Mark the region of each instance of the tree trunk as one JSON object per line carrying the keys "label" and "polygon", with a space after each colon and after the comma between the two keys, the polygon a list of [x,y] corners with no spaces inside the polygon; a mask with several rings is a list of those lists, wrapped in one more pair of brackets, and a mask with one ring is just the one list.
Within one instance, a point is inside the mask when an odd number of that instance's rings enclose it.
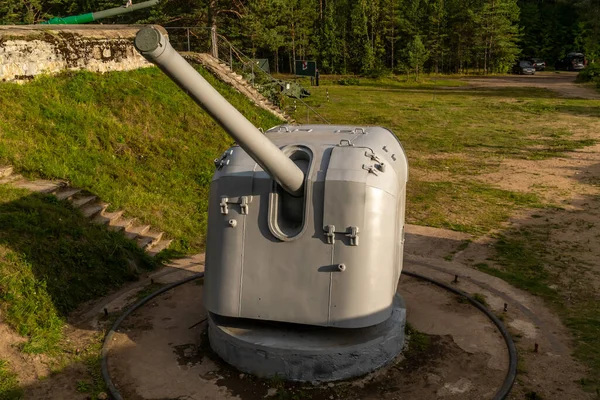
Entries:
{"label": "tree trunk", "polygon": [[293,65],[292,63],[293,69],[293,73],[296,74],[295,66],[296,58],[296,53],[295,34],[295,27],[293,22],[291,26],[292,47],[292,55]]}
{"label": "tree trunk", "polygon": [[216,8],[217,4],[216,5],[217,0],[209,0],[208,5],[208,18],[209,24],[211,28],[211,52],[212,56],[218,59],[219,54],[218,54],[217,31],[217,12]]}

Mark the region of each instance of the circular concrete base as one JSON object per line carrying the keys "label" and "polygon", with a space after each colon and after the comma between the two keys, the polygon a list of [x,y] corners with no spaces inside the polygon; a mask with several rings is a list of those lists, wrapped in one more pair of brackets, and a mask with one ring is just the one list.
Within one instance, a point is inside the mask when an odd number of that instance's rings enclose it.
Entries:
{"label": "circular concrete base", "polygon": [[225,361],[243,372],[266,378],[278,376],[286,380],[297,381],[332,381],[346,379],[366,374],[389,363],[401,352],[404,342],[404,332],[406,320],[406,308],[403,298],[396,294],[394,301],[392,314],[388,320],[372,327],[356,329],[327,328],[292,324],[285,324],[243,319],[224,317],[209,313],[209,338],[212,349]]}

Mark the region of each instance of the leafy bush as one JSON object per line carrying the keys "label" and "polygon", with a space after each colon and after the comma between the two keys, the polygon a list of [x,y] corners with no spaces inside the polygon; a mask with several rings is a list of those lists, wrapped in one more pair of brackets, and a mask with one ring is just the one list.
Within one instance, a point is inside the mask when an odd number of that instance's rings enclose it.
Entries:
{"label": "leafy bush", "polygon": [[592,63],[587,66],[582,70],[579,73],[577,77],[577,82],[595,82],[600,84],[600,63]]}
{"label": "leafy bush", "polygon": [[344,86],[357,86],[360,84],[359,79],[355,78],[344,78],[337,81],[338,84]]}

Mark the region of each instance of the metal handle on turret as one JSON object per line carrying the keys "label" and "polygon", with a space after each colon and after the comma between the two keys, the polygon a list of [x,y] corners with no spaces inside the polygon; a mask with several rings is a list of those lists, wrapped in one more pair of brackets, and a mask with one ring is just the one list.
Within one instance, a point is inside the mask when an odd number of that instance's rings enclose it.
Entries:
{"label": "metal handle on turret", "polygon": [[150,26],[141,29],[137,34],[135,40],[135,47],[147,60],[155,64],[173,80],[181,88],[235,139],[238,144],[274,179],[289,193],[293,195],[301,195],[304,181],[304,175],[301,169],[223,97],[180,55],[173,48],[165,37],[156,27]]}

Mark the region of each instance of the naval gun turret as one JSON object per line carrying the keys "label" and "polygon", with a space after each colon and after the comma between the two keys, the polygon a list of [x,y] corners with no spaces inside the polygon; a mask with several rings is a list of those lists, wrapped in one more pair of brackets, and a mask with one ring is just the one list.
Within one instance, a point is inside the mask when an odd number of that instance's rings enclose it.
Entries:
{"label": "naval gun turret", "polygon": [[366,373],[392,360],[401,350],[404,337],[405,307],[396,292],[403,259],[405,201],[408,166],[402,146],[392,131],[379,127],[312,125],[280,125],[262,133],[231,105],[190,65],[172,48],[165,34],[157,27],[146,27],[138,32],[134,44],[143,56],[158,66],[235,139],[237,144],[215,160],[216,169],[210,188],[206,265],[204,288],[204,305],[209,313],[209,335],[212,348],[224,359],[241,370],[261,376],[278,375],[291,380],[335,380]]}

